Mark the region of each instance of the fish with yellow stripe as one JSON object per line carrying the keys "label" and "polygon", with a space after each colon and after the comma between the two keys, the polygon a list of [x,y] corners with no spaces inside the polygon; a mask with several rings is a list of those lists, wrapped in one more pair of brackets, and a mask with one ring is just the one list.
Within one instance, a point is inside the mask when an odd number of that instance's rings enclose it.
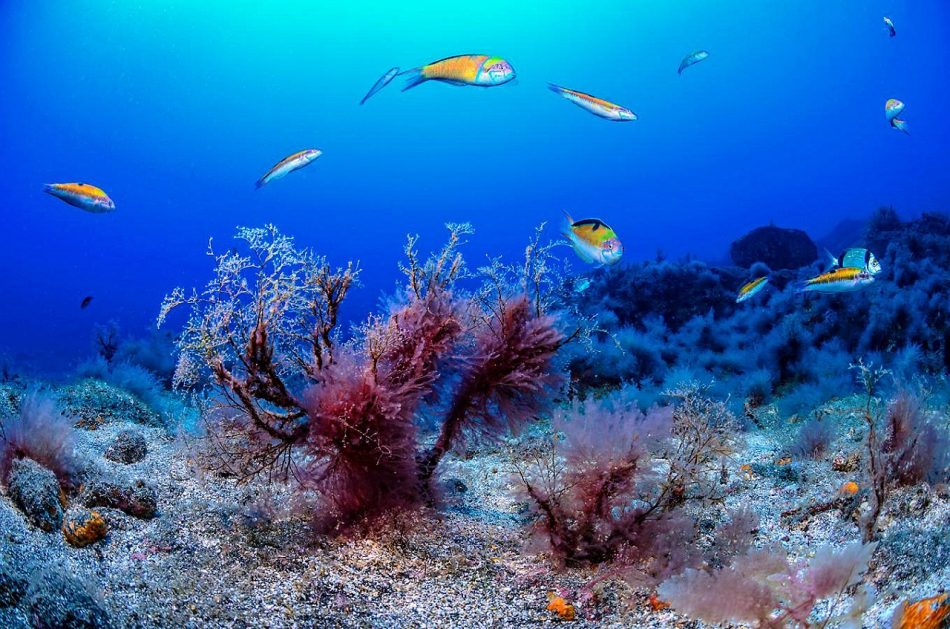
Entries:
{"label": "fish with yellow stripe", "polygon": [[587,264],[604,265],[610,266],[619,262],[623,254],[623,247],[614,230],[598,219],[586,219],[575,222],[569,214],[565,211],[566,222],[562,230],[563,234],[568,240],[574,249],[575,253]]}
{"label": "fish with yellow stripe", "polygon": [[508,61],[500,57],[481,54],[465,54],[446,58],[401,73],[407,75],[405,86],[402,91],[408,90],[424,82],[432,80],[456,85],[489,87],[501,85],[512,81],[516,76],[515,70]]}
{"label": "fish with yellow stripe", "polygon": [[765,288],[769,281],[769,276],[763,276],[749,282],[742,286],[739,291],[736,299],[736,303],[741,303],[753,297]]}
{"label": "fish with yellow stripe", "polygon": [[588,94],[549,83],[548,86],[551,91],[589,112],[602,118],[614,121],[635,121],[639,117],[632,111],[619,105]]}
{"label": "fish with yellow stripe", "polygon": [[322,151],[318,149],[306,149],[292,154],[281,160],[265,173],[256,183],[256,188],[260,188],[272,181],[283,177],[290,173],[300,169],[308,165],[322,155]]}
{"label": "fish with yellow stripe", "polygon": [[71,205],[92,213],[107,213],[115,210],[115,205],[111,198],[100,188],[87,183],[56,183],[44,185],[44,191]]}
{"label": "fish with yellow stripe", "polygon": [[809,279],[801,283],[798,287],[799,292],[839,293],[856,291],[866,287],[876,280],[871,273],[864,269],[849,267],[841,267]]}

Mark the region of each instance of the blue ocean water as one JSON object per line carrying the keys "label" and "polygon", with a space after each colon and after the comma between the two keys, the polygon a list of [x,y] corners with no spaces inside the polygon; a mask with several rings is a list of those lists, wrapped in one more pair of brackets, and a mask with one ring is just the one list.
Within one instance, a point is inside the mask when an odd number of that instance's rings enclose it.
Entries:
{"label": "blue ocean water", "polygon": [[[0,282],[5,305],[0,311],[0,353],[53,370],[66,370],[92,351],[95,326],[113,320],[133,335],[153,325],[161,297],[174,286],[203,285],[213,266],[205,254],[209,237],[226,248],[236,225],[272,224],[335,261],[361,260],[363,287],[348,302],[350,316],[361,319],[394,284],[406,233],[420,233],[422,248],[439,246],[446,221],[471,221],[477,230],[466,251],[474,264],[490,255],[519,256],[534,226],[547,220],[552,239],[565,208],[578,218],[598,216],[618,231],[628,260],[689,254],[715,260],[747,229],[772,221],[820,236],[842,219],[892,204],[905,217],[950,207],[950,82],[950,7],[944,2],[603,2],[481,3],[138,2],[5,0],[0,6],[0,163],[6,176]],[[400,78],[361,107],[358,102],[377,78],[392,65],[405,69],[460,53],[488,53],[512,62],[518,83],[487,89],[428,83],[402,94]],[[118,205],[112,214],[87,214],[43,193],[42,183],[84,181],[103,187]],[[640,120],[621,124],[599,120],[548,92],[549,81],[629,106]],[[259,190],[253,182],[287,153],[312,147],[325,151],[315,164]],[[882,108],[889,97],[904,100],[910,136],[889,129]],[[679,60],[695,49],[709,50],[711,58],[677,75]],[[893,18],[899,35],[889,39],[882,16]],[[78,306],[87,294],[95,298],[85,311]]]}

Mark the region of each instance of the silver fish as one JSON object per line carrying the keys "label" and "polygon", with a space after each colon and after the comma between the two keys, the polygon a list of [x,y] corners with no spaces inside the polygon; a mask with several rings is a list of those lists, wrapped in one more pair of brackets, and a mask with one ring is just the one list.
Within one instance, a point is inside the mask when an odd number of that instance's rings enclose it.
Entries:
{"label": "silver fish", "polygon": [[700,62],[708,58],[709,54],[707,51],[701,50],[700,51],[696,51],[686,56],[681,62],[678,69],[678,74],[682,74],[683,70],[690,66]]}

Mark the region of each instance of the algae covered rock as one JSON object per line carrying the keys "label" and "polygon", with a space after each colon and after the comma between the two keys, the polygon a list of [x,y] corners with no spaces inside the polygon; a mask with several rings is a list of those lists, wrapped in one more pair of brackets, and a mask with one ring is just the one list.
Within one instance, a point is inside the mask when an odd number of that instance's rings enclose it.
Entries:
{"label": "algae covered rock", "polygon": [[54,473],[29,459],[19,459],[13,462],[8,482],[8,492],[13,502],[25,515],[32,524],[47,532],[54,531],[60,527],[63,519],[63,505],[61,501],[61,489]]}
{"label": "algae covered rock", "polygon": [[155,516],[157,509],[157,491],[141,479],[131,480],[116,480],[100,478],[96,478],[87,482],[79,499],[86,507],[106,507],[118,509],[132,516],[144,519],[150,519]]}
{"label": "algae covered rock", "polygon": [[730,248],[730,255],[734,263],[741,267],[748,268],[757,262],[765,263],[771,270],[796,269],[812,263],[818,256],[817,247],[810,237],[802,230],[769,226],[763,226],[755,229],[733,242]]}
{"label": "algae covered rock", "polygon": [[109,616],[101,604],[88,582],[57,570],[38,570],[32,577],[27,602],[28,611],[36,626],[78,629],[100,629],[114,626]]}
{"label": "algae covered rock", "polygon": [[163,423],[161,416],[132,394],[99,380],[89,379],[61,389],[58,394],[64,415],[73,419],[78,427],[89,429],[95,429],[107,423],[118,421],[124,421],[151,426],[162,427]]}
{"label": "algae covered rock", "polygon": [[131,430],[124,430],[118,434],[113,442],[104,453],[105,458],[118,463],[127,464],[132,464],[141,461],[147,454],[147,443],[144,437],[138,432]]}
{"label": "algae covered rock", "polygon": [[108,528],[105,519],[98,513],[83,507],[70,508],[65,515],[62,530],[66,541],[76,547],[82,548],[105,538]]}

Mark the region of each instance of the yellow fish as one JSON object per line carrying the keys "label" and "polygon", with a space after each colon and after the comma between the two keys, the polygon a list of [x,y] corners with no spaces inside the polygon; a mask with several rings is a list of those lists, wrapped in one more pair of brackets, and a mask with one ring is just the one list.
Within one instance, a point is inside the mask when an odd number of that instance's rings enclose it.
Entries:
{"label": "yellow fish", "polygon": [[851,267],[838,268],[805,281],[799,287],[799,292],[815,292],[832,293],[849,292],[859,290],[874,282],[874,276],[866,270]]}
{"label": "yellow fish", "polygon": [[307,149],[287,156],[266,172],[256,183],[256,188],[260,188],[271,181],[281,178],[292,172],[308,165],[322,155],[322,151],[318,149]]}
{"label": "yellow fish", "polygon": [[586,219],[575,222],[567,212],[565,212],[567,222],[563,229],[563,233],[570,242],[578,256],[586,263],[600,265],[612,265],[619,262],[623,253],[623,247],[614,230],[598,219]]}
{"label": "yellow fish", "polygon": [[56,183],[52,184],[45,184],[44,191],[62,200],[71,205],[92,213],[105,213],[115,210],[115,204],[101,188],[85,183]]}
{"label": "yellow fish", "polygon": [[736,303],[740,303],[749,299],[761,291],[768,284],[769,280],[768,276],[763,276],[752,281],[742,286],[739,291],[736,299]]}
{"label": "yellow fish", "polygon": [[619,105],[585,93],[551,84],[549,84],[549,89],[582,108],[600,117],[614,121],[633,121],[638,119],[637,115],[630,110]]}
{"label": "yellow fish", "polygon": [[480,55],[471,54],[449,57],[405,72],[407,79],[403,92],[426,81],[433,80],[444,82],[456,85],[469,85],[487,87],[501,85],[515,79],[515,72],[512,66],[504,59],[487,55]]}

